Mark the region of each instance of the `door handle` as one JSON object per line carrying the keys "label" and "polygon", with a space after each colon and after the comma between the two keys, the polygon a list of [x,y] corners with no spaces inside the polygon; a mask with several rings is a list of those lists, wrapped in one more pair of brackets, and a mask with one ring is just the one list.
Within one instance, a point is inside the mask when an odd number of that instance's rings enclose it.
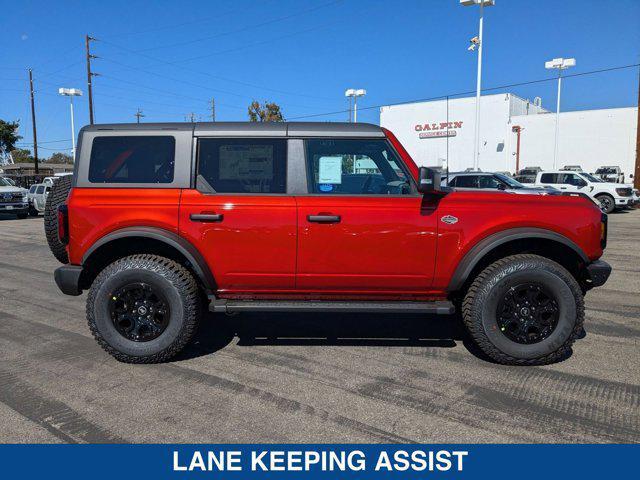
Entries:
{"label": "door handle", "polygon": [[207,214],[201,213],[199,214],[190,214],[190,220],[195,221],[208,223],[215,222],[220,222],[224,219],[222,214]]}
{"label": "door handle", "polygon": [[338,215],[308,215],[307,218],[308,222],[317,223],[339,223],[341,219],[342,218]]}

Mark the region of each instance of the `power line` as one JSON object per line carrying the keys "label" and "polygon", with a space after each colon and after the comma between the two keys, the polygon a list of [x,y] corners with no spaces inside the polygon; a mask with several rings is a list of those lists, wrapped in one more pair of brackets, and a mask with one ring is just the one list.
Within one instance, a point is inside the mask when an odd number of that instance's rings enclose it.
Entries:
{"label": "power line", "polygon": [[213,35],[198,38],[186,41],[165,45],[160,45],[145,49],[138,50],[137,53],[156,50],[188,45],[221,37],[234,34],[239,33],[269,25],[293,18],[341,3],[344,0],[335,0],[330,2],[313,7],[297,12],[248,26],[242,27],[238,29]]}
{"label": "power line", "polygon": [[[446,94],[427,98],[415,99],[392,103],[388,103],[358,108],[361,110],[367,110],[379,108],[386,106],[394,106],[413,103],[425,102],[472,94],[475,90]],[[488,88],[484,88],[480,91],[486,92],[528,85],[553,81],[557,81],[557,77],[547,78],[507,84]],[[563,78],[570,78],[625,69],[639,67],[640,63],[626,65],[607,68],[572,74],[564,75]],[[292,117],[286,120],[294,120],[299,119],[333,115],[345,113],[349,110],[340,110],[336,111]]]}

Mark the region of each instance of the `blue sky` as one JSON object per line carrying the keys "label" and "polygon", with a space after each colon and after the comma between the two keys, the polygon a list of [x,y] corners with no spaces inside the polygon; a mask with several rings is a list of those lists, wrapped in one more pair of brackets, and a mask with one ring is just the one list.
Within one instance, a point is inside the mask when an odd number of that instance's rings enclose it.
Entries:
{"label": "blue sky", "polygon": [[[347,109],[343,93],[346,88],[366,88],[368,93],[358,106],[367,107],[475,90],[476,54],[467,51],[468,40],[477,33],[478,9],[460,7],[457,0],[372,1],[214,0],[149,1],[127,0],[61,2],[3,0],[2,12],[10,12],[2,21],[2,66],[0,70],[0,119],[21,120],[24,147],[32,141],[26,68],[34,68],[40,156],[70,148],[68,99],[57,96],[58,87],[77,87],[86,93],[76,101],[76,128],[88,123],[83,37],[87,32],[98,39],[91,48],[98,57],[92,68],[101,75],[93,81],[96,122],[132,122],[139,107],[146,116],[142,121],[182,121],[193,111],[197,119],[208,120],[210,98],[215,97],[217,120],[246,120],[246,108],[252,99],[277,101],[288,119]],[[552,0],[496,0],[496,6],[485,10],[483,87],[491,87],[547,78],[544,61],[557,56],[575,57],[578,65],[568,73],[577,73],[640,62],[640,1]],[[638,68],[566,79],[563,90],[563,110],[631,106],[637,102]],[[555,81],[504,89],[526,98],[542,97],[544,106],[553,109],[555,102]],[[379,123],[378,108],[360,109],[359,120]],[[308,118],[321,121],[346,121],[347,112]]]}

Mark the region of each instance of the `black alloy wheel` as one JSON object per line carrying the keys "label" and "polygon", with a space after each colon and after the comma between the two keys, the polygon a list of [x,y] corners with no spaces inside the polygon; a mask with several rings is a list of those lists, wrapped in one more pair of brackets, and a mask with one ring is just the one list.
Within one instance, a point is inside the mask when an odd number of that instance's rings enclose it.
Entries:
{"label": "black alloy wheel", "polygon": [[109,313],[114,326],[123,337],[134,342],[147,342],[158,338],[165,330],[169,324],[170,314],[169,302],[162,294],[147,283],[130,283],[119,288],[111,294],[109,305]]}
{"label": "black alloy wheel", "polygon": [[551,292],[538,283],[523,283],[510,288],[499,302],[497,309],[497,323],[502,333],[511,340],[520,344],[532,344],[540,342],[550,336],[557,326],[559,318],[559,308],[557,300]]}

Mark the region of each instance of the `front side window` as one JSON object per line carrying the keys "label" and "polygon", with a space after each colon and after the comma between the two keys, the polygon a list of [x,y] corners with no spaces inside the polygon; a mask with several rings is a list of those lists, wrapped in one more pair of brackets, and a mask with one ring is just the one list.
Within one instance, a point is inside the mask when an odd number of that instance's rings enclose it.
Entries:
{"label": "front side window", "polygon": [[498,189],[500,185],[504,185],[498,179],[492,176],[487,175],[479,176],[479,188],[484,189]]}
{"label": "front side window", "polygon": [[306,153],[310,193],[318,194],[375,195],[404,195],[413,193],[409,173],[385,140],[379,139],[366,140],[344,139],[308,139],[306,143]]}
{"label": "front side window", "polygon": [[36,185],[32,185],[29,190],[29,193],[34,193],[37,187]]}
{"label": "front side window", "polygon": [[89,168],[89,181],[93,183],[148,183],[152,184],[173,182],[174,174],[175,146],[175,138],[171,136],[107,136],[94,138],[92,145]]}
{"label": "front side window", "polygon": [[286,192],[286,139],[223,139],[205,138],[198,141],[198,189],[212,192],[223,193],[281,194]]}
{"label": "front side window", "polygon": [[578,175],[573,173],[569,173],[567,174],[562,174],[559,183],[564,184],[575,186],[581,186],[587,183]]}

